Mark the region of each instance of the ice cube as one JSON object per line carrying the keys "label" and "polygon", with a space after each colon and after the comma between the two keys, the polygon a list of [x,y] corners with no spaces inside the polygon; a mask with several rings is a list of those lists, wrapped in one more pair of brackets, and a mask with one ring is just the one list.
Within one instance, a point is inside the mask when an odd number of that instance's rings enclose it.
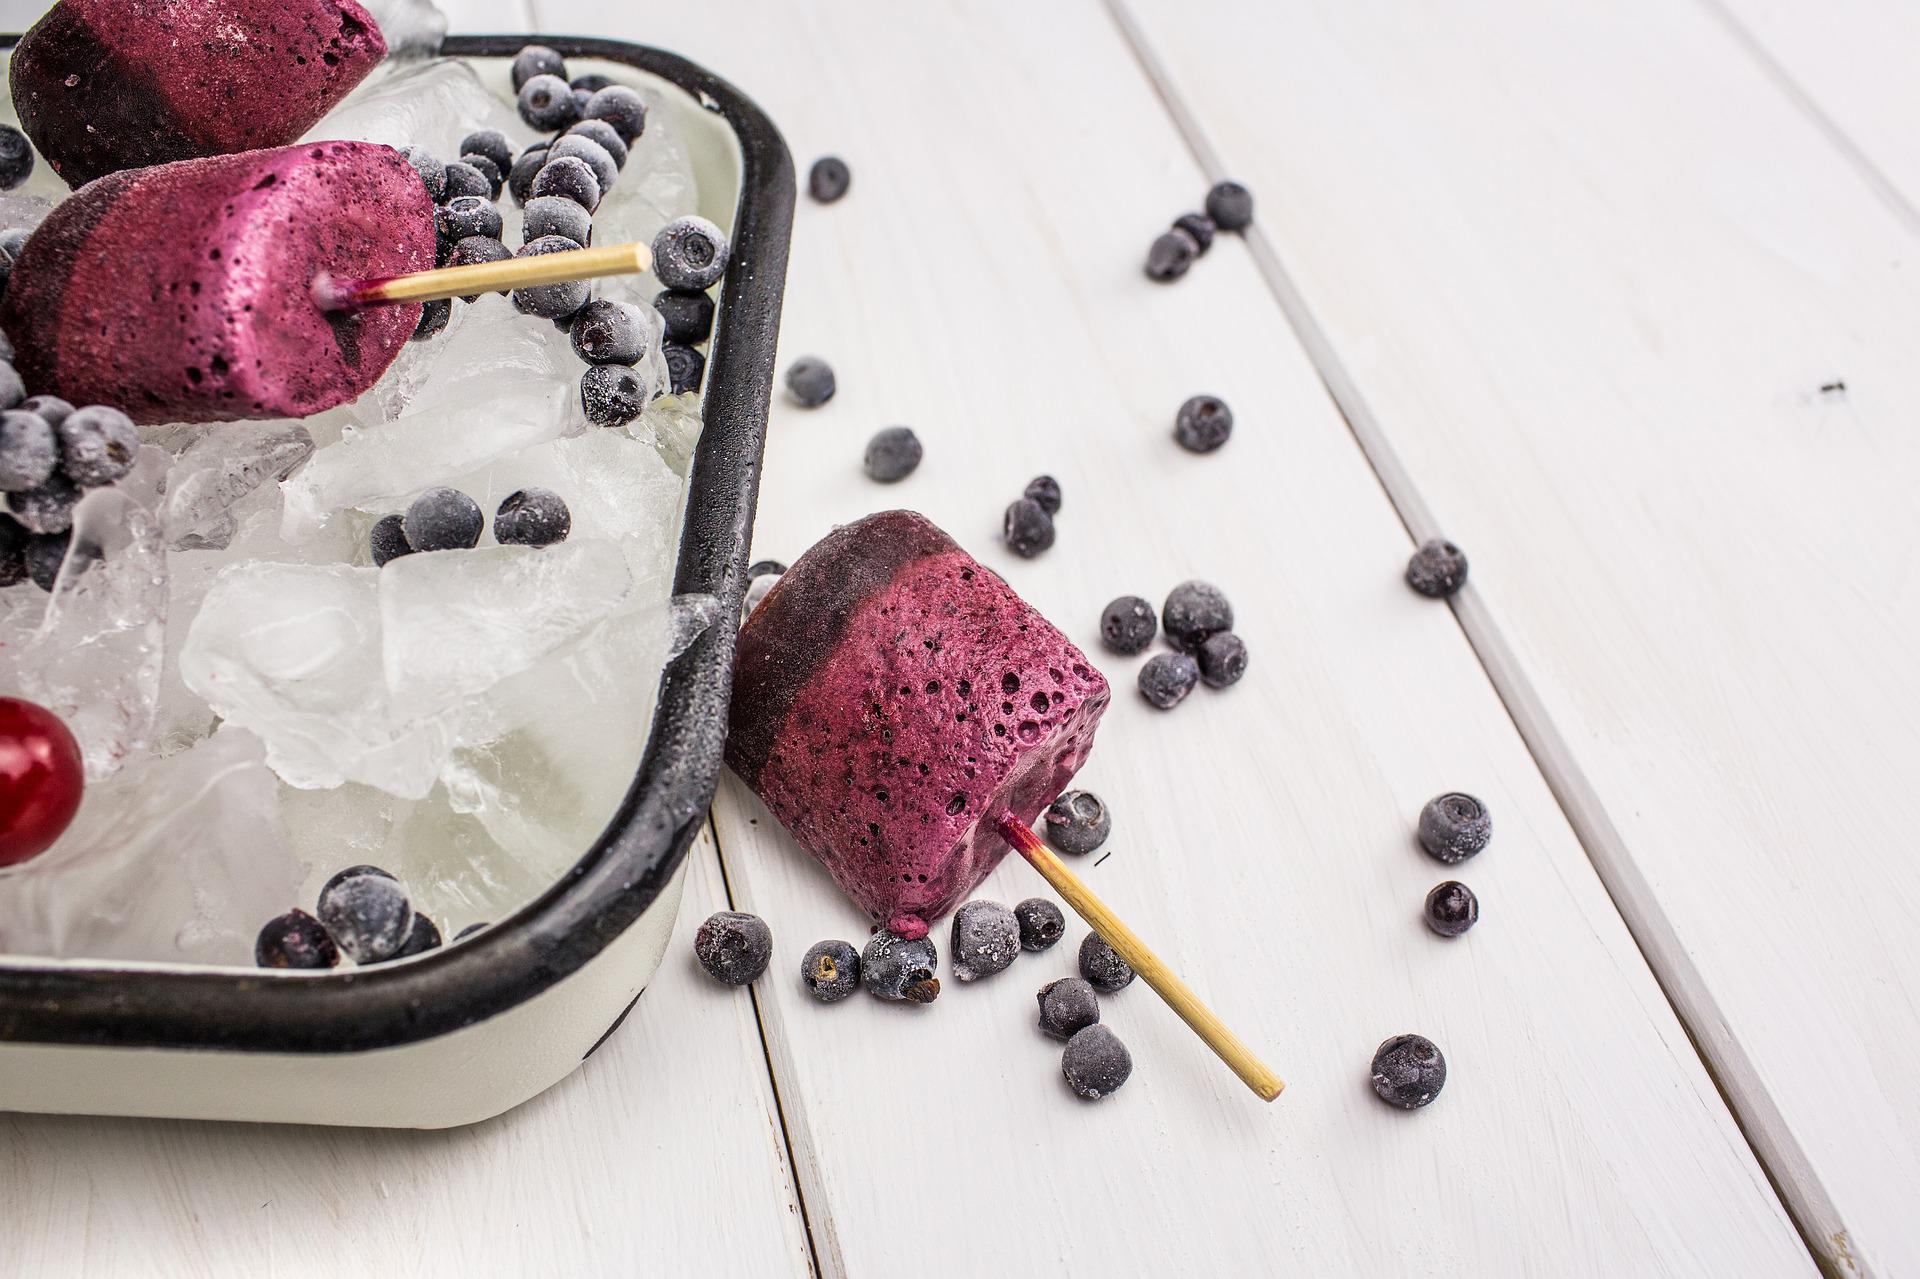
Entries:
{"label": "ice cube", "polygon": [[517,151],[533,140],[535,134],[520,120],[512,102],[487,86],[472,64],[462,59],[437,59],[425,62],[390,59],[358,86],[306,135],[310,140],[335,139],[371,141],[397,148],[420,145],[444,162],[458,159],[458,142],[468,134],[486,127],[505,132]]}
{"label": "ice cube", "polygon": [[365,6],[375,19],[388,48],[390,59],[413,58],[431,55],[438,50],[447,32],[448,22],[446,14],[430,0],[364,0]]}
{"label": "ice cube", "polygon": [[316,446],[310,432],[298,422],[225,423],[221,432],[211,433],[186,449],[168,474],[166,498],[161,514],[162,530],[168,545],[182,549],[227,548],[236,529],[232,514],[235,504],[269,481],[282,480],[312,455]]}

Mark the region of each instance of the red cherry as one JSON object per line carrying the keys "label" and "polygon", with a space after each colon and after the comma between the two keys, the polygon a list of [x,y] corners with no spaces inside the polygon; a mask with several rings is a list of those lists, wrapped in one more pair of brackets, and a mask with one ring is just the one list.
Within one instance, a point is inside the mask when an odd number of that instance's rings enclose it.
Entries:
{"label": "red cherry", "polygon": [[84,788],[84,772],[80,749],[71,732],[59,718],[37,704],[13,698],[0,698],[0,869],[28,861],[50,847],[66,829],[78,809]]}

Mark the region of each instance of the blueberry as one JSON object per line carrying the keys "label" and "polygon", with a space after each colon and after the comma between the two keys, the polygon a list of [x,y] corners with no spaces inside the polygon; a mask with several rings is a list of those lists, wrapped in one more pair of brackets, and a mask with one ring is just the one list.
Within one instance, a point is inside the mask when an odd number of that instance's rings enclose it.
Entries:
{"label": "blueberry", "polygon": [[549,153],[531,185],[530,194],[536,198],[542,196],[559,196],[573,201],[590,213],[597,207],[602,194],[598,180],[591,167],[577,156],[553,156]]}
{"label": "blueberry", "polygon": [[1099,796],[1087,790],[1070,790],[1059,796],[1046,810],[1042,819],[1043,832],[1048,842],[1059,851],[1074,855],[1085,855],[1100,848],[1111,834],[1112,820],[1110,811]]}
{"label": "blueberry", "polygon": [[1160,653],[1149,659],[1139,672],[1137,683],[1142,696],[1151,704],[1161,710],[1170,710],[1189,695],[1199,680],[1199,669],[1194,657],[1185,653]]}
{"label": "blueberry", "polygon": [[788,566],[780,561],[768,559],[757,561],[750,565],[747,571],[749,581],[764,576],[780,576],[786,572]]}
{"label": "blueberry", "polygon": [[1419,594],[1432,598],[1447,598],[1459,591],[1467,579],[1468,563],[1466,556],[1453,543],[1439,539],[1431,539],[1422,544],[1409,560],[1405,576],[1410,587]]}
{"label": "blueberry", "polygon": [[864,454],[863,467],[868,477],[878,482],[893,483],[904,479],[917,468],[923,457],[923,446],[911,428],[906,426],[892,426],[879,431],[870,439]]}
{"label": "blueberry", "polygon": [[407,542],[401,514],[390,514],[379,519],[372,527],[370,533],[370,546],[372,563],[378,568],[392,560],[413,553],[413,547]]}
{"label": "blueberry", "polygon": [[483,528],[484,518],[480,508],[471,496],[446,486],[427,489],[412,501],[403,517],[403,528],[408,544],[417,552],[428,552],[471,548],[477,545]]}
{"label": "blueberry", "polygon": [[492,926],[489,922],[482,921],[469,924],[457,932],[453,940],[457,942],[475,935]]}
{"label": "blueberry", "polygon": [[591,102],[593,93],[585,89],[571,88],[576,107],[576,119],[585,118],[587,109]]}
{"label": "blueberry", "polygon": [[1447,864],[1456,864],[1481,852],[1489,843],[1491,835],[1491,817],[1485,806],[1474,796],[1456,792],[1435,796],[1422,808],[1418,821],[1418,841],[1428,854]]}
{"label": "blueberry", "polygon": [[1172,225],[1174,229],[1183,231],[1193,238],[1200,254],[1204,255],[1210,248],[1217,230],[1214,221],[1203,213],[1187,213],[1175,219]]}
{"label": "blueberry", "polygon": [[421,179],[431,199],[437,204],[446,196],[446,178],[444,164],[424,148],[417,146],[408,146],[400,149],[400,153],[415,170]]}
{"label": "blueberry", "polygon": [[1023,558],[1034,558],[1052,546],[1055,540],[1055,529],[1053,519],[1039,502],[1024,496],[1009,505],[1003,518],[1003,537],[1010,549]]}
{"label": "blueberry", "polygon": [[62,465],[68,478],[82,487],[99,487],[113,483],[129,472],[136,460],[140,444],[137,430],[129,417],[118,409],[99,405],[91,405],[75,410],[56,427],[60,448]]}
{"label": "blueberry", "polygon": [[463,195],[451,199],[437,209],[435,214],[437,234],[455,242],[470,236],[480,236],[497,239],[503,234],[503,219],[497,207],[483,196]]}
{"label": "blueberry", "polygon": [[497,510],[494,525],[496,540],[503,545],[548,546],[566,540],[571,528],[571,514],[565,502],[558,494],[544,488],[530,487],[515,492],[507,497]]}
{"label": "blueberry", "polygon": [[59,461],[59,449],[55,428],[42,415],[22,409],[0,411],[0,491],[14,492],[38,487],[51,477]]}
{"label": "blueberry", "polygon": [[1097,996],[1092,986],[1081,978],[1070,977],[1056,980],[1041,988],[1037,994],[1039,1009],[1039,1025],[1043,1032],[1059,1040],[1070,1040],[1075,1034],[1099,1021],[1100,1011]]}
{"label": "blueberry", "polygon": [[1159,629],[1157,615],[1148,601],[1138,596],[1122,596],[1111,601],[1103,611],[1100,630],[1103,643],[1109,650],[1121,655],[1132,656],[1144,651],[1150,644]]}
{"label": "blueberry", "polygon": [[610,77],[600,74],[590,73],[573,77],[570,81],[570,87],[576,91],[585,91],[590,94],[594,93],[601,89],[608,87],[614,83]]}
{"label": "blueberry", "polygon": [[766,923],[756,915],[722,910],[712,915],[697,929],[693,951],[702,968],[713,978],[728,985],[745,985],[759,978],[768,967],[772,946],[771,932]]}
{"label": "blueberry", "polygon": [[[487,181],[487,189],[484,195],[489,200],[497,200],[505,184],[505,178],[510,166],[502,166],[486,155],[477,153],[469,153],[460,155],[458,163],[463,169],[470,169],[480,174]],[[462,176],[461,182],[463,189],[467,182]]]}
{"label": "blueberry", "polygon": [[1176,280],[1185,274],[1199,254],[1199,247],[1193,236],[1183,230],[1173,229],[1159,235],[1151,244],[1145,266],[1147,277],[1162,282]]}
{"label": "blueberry", "polygon": [[1423,1107],[1433,1101],[1445,1084],[1447,1072],[1445,1060],[1436,1044],[1419,1034],[1403,1034],[1385,1040],[1375,1052],[1371,1066],[1371,1080],[1375,1092],[1391,1105],[1409,1110]]}
{"label": "blueberry", "polygon": [[71,535],[68,530],[57,533],[30,536],[22,553],[22,557],[27,575],[42,591],[52,592],[70,547]]}
{"label": "blueberry", "polygon": [[643,133],[647,114],[645,103],[637,92],[624,86],[615,85],[595,91],[584,112],[587,118],[604,120],[630,145]]}
{"label": "blueberry", "polygon": [[32,235],[32,229],[24,227],[13,227],[0,231],[0,254],[10,262],[17,263]]}
{"label": "blueberry", "polygon": [[382,874],[361,874],[335,878],[321,891],[315,913],[342,951],[359,963],[370,964],[393,957],[407,939],[413,926],[414,912],[403,888],[390,876]]}
{"label": "blueberry", "polygon": [[544,74],[531,77],[519,88],[516,105],[522,119],[532,128],[548,132],[562,131],[578,121],[582,112],[581,104],[565,81],[556,76]]}
{"label": "blueberry", "polygon": [[465,136],[458,145],[458,153],[463,157],[474,154],[485,156],[503,174],[512,168],[514,156],[512,146],[508,138],[496,129],[481,129]]}
{"label": "blueberry", "polygon": [[748,570],[748,583],[743,595],[741,615],[742,624],[786,572],[787,566],[778,561],[766,560],[754,563]]}
{"label": "blueberry", "polygon": [[581,400],[583,409],[589,421],[602,426],[618,426],[637,418],[643,408],[641,379],[628,367],[617,365],[596,365],[589,368],[581,380]]}
{"label": "blueberry", "polygon": [[1064,933],[1065,923],[1063,912],[1055,903],[1043,898],[1028,898],[1013,907],[1022,949],[1035,952],[1048,950],[1060,940]]}
{"label": "blueberry", "polygon": [[1229,439],[1233,425],[1233,414],[1223,401],[1211,395],[1196,395],[1185,401],[1177,412],[1174,435],[1181,448],[1196,453],[1209,453],[1221,447]]}
{"label": "blueberry", "polygon": [[1234,684],[1244,675],[1247,663],[1247,650],[1243,641],[1232,632],[1218,632],[1204,640],[1196,654],[1200,677],[1210,687],[1223,688]]}
{"label": "blueberry", "polygon": [[668,369],[670,389],[674,395],[699,390],[704,374],[706,365],[705,356],[695,348],[677,343],[662,343],[662,355]]}
{"label": "blueberry", "polygon": [[976,899],[962,904],[954,914],[951,937],[951,966],[954,977],[963,982],[971,982],[1002,971],[1011,965],[1021,949],[1020,929],[1013,912],[1001,903],[984,899]]}
{"label": "blueberry", "polygon": [[809,193],[813,199],[821,203],[832,203],[844,196],[850,185],[850,170],[846,163],[838,157],[828,156],[816,160],[809,171],[808,182]]}
{"label": "blueberry", "polygon": [[1210,188],[1205,201],[1206,213],[1220,230],[1235,232],[1243,230],[1253,220],[1253,197],[1247,189],[1236,182],[1224,181]]}
{"label": "blueberry", "polygon": [[31,174],[34,163],[34,153],[29,141],[21,131],[11,126],[0,125],[0,190],[11,190],[21,185]]}
{"label": "blueberry", "polygon": [[526,203],[524,214],[524,238],[530,241],[552,236],[563,237],[584,248],[591,242],[592,218],[586,208],[572,199],[557,195],[537,196]]}
{"label": "blueberry", "polygon": [[569,157],[579,159],[591,169],[603,197],[611,189],[617,179],[619,170],[611,154],[592,138],[574,134],[566,134],[553,144],[549,152],[549,164],[559,159]]}
{"label": "blueberry", "polygon": [[569,332],[574,351],[583,360],[592,364],[634,365],[646,353],[649,328],[638,309],[625,303],[601,299],[590,302],[576,314]]}
{"label": "blueberry", "polygon": [[512,86],[517,92],[530,80],[537,76],[544,75],[564,78],[566,74],[565,62],[561,54],[550,47],[534,44],[523,46],[511,63]]}
{"label": "blueberry", "polygon": [[61,534],[71,528],[73,509],[82,496],[82,491],[57,469],[40,487],[7,493],[7,505],[17,520],[31,532],[41,534]]}
{"label": "blueberry", "polygon": [[444,166],[445,186],[443,203],[469,196],[487,200],[491,199],[494,188],[492,180],[476,167],[463,161],[455,161]]}
{"label": "blueberry", "polygon": [[801,964],[801,980],[808,993],[820,1003],[833,1003],[845,999],[860,986],[860,956],[853,946],[842,940],[816,942],[806,953]]}
{"label": "blueberry", "polygon": [[1057,479],[1050,475],[1040,475],[1029,482],[1024,491],[1023,496],[1036,502],[1051,516],[1059,514],[1062,504],[1062,489]]}
{"label": "blueberry", "polygon": [[1107,1026],[1095,1024],[1080,1030],[1068,1041],[1062,1060],[1062,1071],[1069,1085],[1080,1098],[1100,1101],[1115,1092],[1127,1082],[1132,1072],[1131,1056],[1124,1044]]}
{"label": "blueberry", "polygon": [[729,255],[729,247],[725,236],[714,223],[698,216],[685,216],[668,223],[656,236],[652,245],[654,275],[669,289],[703,290],[718,282],[724,274]]}
{"label": "blueberry", "polygon": [[665,340],[687,346],[704,341],[711,335],[715,310],[713,300],[706,292],[664,290],[654,296],[653,306],[663,318]]}
{"label": "blueberry", "polygon": [[447,299],[434,299],[423,303],[421,315],[409,340],[424,341],[436,336],[446,328],[451,318],[451,301]]}
{"label": "blueberry", "polygon": [[21,404],[26,397],[24,383],[11,362],[0,362],[0,410],[11,409]]}
{"label": "blueberry", "polygon": [[25,581],[29,577],[25,556],[31,535],[10,516],[0,514],[0,588],[10,587]]}
{"label": "blueberry", "polygon": [[629,157],[629,149],[626,143],[612,126],[603,120],[589,118],[582,120],[571,127],[563,137],[575,137],[587,139],[599,145],[612,160],[617,170],[624,167]]}
{"label": "blueberry", "polygon": [[397,877],[385,869],[373,865],[361,864],[347,867],[335,873],[322,886],[323,895],[348,879],[363,875],[370,875],[396,881]]}
{"label": "blueberry", "polygon": [[18,408],[35,413],[56,428],[69,416],[74,412],[75,406],[60,397],[49,395],[36,395],[23,400]]}
{"label": "blueberry", "polygon": [[508,174],[507,187],[516,202],[525,205],[531,196],[531,188],[548,157],[548,148],[545,144],[530,148],[517,158]]}
{"label": "blueberry", "polygon": [[799,359],[790,365],[785,376],[785,384],[788,395],[798,405],[805,408],[817,408],[832,398],[837,388],[835,376],[830,366],[819,357],[807,356]]}
{"label": "blueberry", "polygon": [[1135,979],[1135,971],[1109,944],[1096,933],[1089,933],[1079,947],[1078,964],[1081,975],[1097,990],[1106,993],[1118,992]]}
{"label": "blueberry", "polygon": [[[462,238],[454,244],[446,265],[455,266],[477,265],[509,259],[514,255],[500,239],[481,235],[470,235]],[[479,295],[465,295],[462,300],[470,303],[476,300]],[[498,290],[504,296],[507,290]]]}
{"label": "blueberry", "polygon": [[257,936],[254,950],[256,965],[263,968],[322,969],[336,967],[340,958],[339,949],[321,922],[303,910],[294,909],[266,923]]}
{"label": "blueberry", "polygon": [[442,935],[437,926],[423,914],[415,912],[411,929],[400,947],[390,958],[398,960],[442,947],[443,942]]}
{"label": "blueberry", "polygon": [[1176,647],[1192,653],[1212,634],[1232,629],[1234,621],[1233,609],[1222,592],[1216,587],[1200,580],[1189,580],[1175,587],[1168,595],[1161,611],[1162,623],[1168,637]]}
{"label": "blueberry", "polygon": [[1477,921],[1479,910],[1477,897],[1470,888],[1458,881],[1450,880],[1436,885],[1426,897],[1423,912],[1425,920],[1430,929],[1441,936],[1455,937],[1472,928]]}
{"label": "blueberry", "polygon": [[[591,284],[583,279],[517,288],[510,295],[513,306],[523,313],[551,319],[572,315],[583,307],[591,295]],[[523,257],[578,251],[582,247],[573,240],[558,235],[545,235],[529,241],[514,256]]]}
{"label": "blueberry", "polygon": [[861,958],[861,982],[872,995],[887,1001],[909,1001],[922,1004],[932,1003],[939,993],[940,984],[935,974],[938,962],[937,950],[930,936],[908,941],[882,928],[871,937]]}

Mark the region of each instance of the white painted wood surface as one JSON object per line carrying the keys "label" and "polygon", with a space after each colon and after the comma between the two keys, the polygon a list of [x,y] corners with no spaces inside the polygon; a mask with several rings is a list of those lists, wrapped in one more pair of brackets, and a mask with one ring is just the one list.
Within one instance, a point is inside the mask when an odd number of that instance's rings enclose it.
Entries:
{"label": "white painted wood surface", "polygon": [[[1920,1050],[1920,866],[1912,855],[1920,691],[1914,672],[1920,461],[1916,227],[1712,10],[1651,0],[1425,7],[1347,0],[1276,7],[1121,0],[1208,150],[1258,191],[1276,291],[1293,303],[1395,501],[1418,531],[1445,529],[1475,561],[1459,612],[1641,940],[1823,1258],[1846,1273],[1920,1273],[1920,1097],[1908,1082]],[[1888,40],[1878,56],[1909,67],[1915,46]]]}

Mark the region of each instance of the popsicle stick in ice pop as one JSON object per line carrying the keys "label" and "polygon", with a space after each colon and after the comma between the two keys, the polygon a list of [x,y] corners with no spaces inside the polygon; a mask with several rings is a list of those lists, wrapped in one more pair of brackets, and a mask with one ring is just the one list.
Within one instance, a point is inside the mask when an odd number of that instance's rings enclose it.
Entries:
{"label": "popsicle stick in ice pop", "polygon": [[384,279],[359,280],[343,279],[324,272],[313,281],[314,300],[324,311],[347,311],[368,307],[426,301],[642,272],[650,269],[652,258],[648,245],[632,243],[426,270]]}
{"label": "popsicle stick in ice pop", "polygon": [[[1025,826],[1062,792],[1085,761],[1110,695],[1106,681],[1079,650],[1000,579],[919,514],[893,510],[838,528],[800,558],[752,612],[739,634],[726,760],[800,844],[821,862],[853,900],[897,936],[917,938],[972,891],[1009,850],[1007,816]],[[1125,958],[1140,957],[1153,985],[1265,1098],[1278,1094],[1279,1082],[1083,887],[1069,876],[1055,886]]]}

